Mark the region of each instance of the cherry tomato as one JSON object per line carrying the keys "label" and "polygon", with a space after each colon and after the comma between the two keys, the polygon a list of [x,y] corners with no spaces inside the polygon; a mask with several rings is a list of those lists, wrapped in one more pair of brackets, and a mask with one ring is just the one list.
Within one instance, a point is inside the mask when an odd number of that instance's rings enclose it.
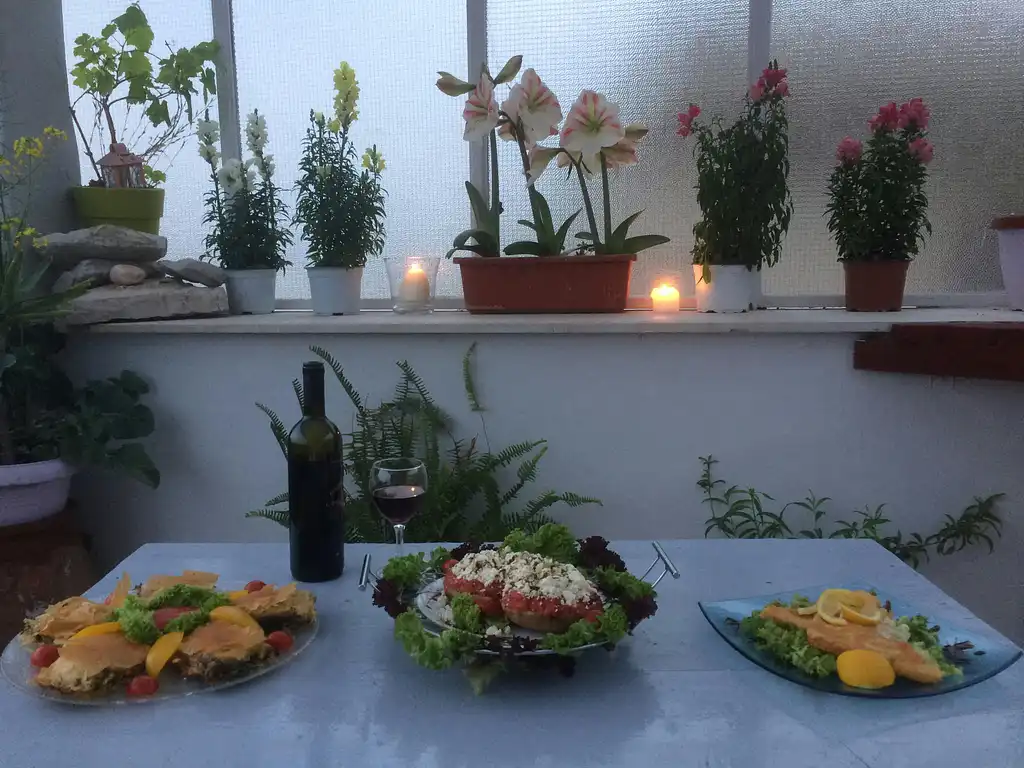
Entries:
{"label": "cherry tomato", "polygon": [[244,588],[249,593],[255,592],[263,589],[266,585],[264,581],[258,580],[254,580],[247,583]]}
{"label": "cherry tomato", "polygon": [[274,631],[267,635],[266,642],[274,648],[279,653],[283,653],[289,650],[293,645],[294,641],[291,635],[283,631]]}
{"label": "cherry tomato", "polygon": [[106,605],[110,605],[112,601],[112,595],[109,595],[105,598],[104,599],[103,604]]}
{"label": "cherry tomato", "polygon": [[130,680],[127,686],[127,693],[131,696],[147,696],[152,695],[157,692],[159,685],[158,680],[148,675],[139,675]]}
{"label": "cherry tomato", "polygon": [[48,667],[58,659],[60,653],[56,645],[42,645],[33,651],[30,658],[30,662],[32,666],[40,668]]}
{"label": "cherry tomato", "polygon": [[158,629],[163,630],[169,622],[180,615],[193,611],[196,608],[188,607],[166,607],[155,610],[153,615],[154,621]]}

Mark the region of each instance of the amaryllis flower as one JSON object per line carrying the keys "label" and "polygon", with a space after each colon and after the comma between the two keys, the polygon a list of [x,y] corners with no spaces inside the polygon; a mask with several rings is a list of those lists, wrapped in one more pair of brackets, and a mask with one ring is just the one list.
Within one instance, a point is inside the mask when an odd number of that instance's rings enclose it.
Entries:
{"label": "amaryllis flower", "polygon": [[872,132],[885,131],[891,131],[897,129],[899,122],[899,109],[895,101],[880,107],[878,114],[868,122]]}
{"label": "amaryllis flower", "polygon": [[928,164],[933,159],[934,151],[934,146],[926,138],[917,138],[908,144],[908,150],[910,154],[919,160],[922,164]]}
{"label": "amaryllis flower", "polygon": [[559,155],[559,161],[561,161],[562,150],[555,148],[551,148],[539,146],[534,146],[529,152],[529,164],[528,183],[532,185],[541,177],[553,158]]}
{"label": "amaryllis flower", "polygon": [[902,129],[908,128],[912,130],[925,131],[927,128],[930,115],[930,111],[921,98],[915,98],[899,107],[898,127]]}
{"label": "amaryllis flower", "polygon": [[860,160],[863,150],[862,142],[851,137],[846,137],[838,144],[836,152],[836,160],[838,165],[854,164]]}
{"label": "amaryllis flower", "polygon": [[592,90],[584,90],[570,111],[561,132],[560,142],[562,147],[573,152],[580,152],[583,156],[596,155],[602,148],[615,145],[624,135],[624,129],[620,121],[618,106],[608,102],[604,96]]}
{"label": "amaryllis flower", "polygon": [[503,125],[499,134],[504,138],[513,138],[511,127],[521,121],[523,125],[526,144],[531,145],[549,136],[557,134],[557,127],[563,117],[560,105],[556,97],[542,81],[533,69],[529,68],[524,72],[520,82],[513,87],[501,108],[513,123]]}
{"label": "amaryllis flower", "polygon": [[438,72],[439,77],[436,83],[437,88],[447,95],[452,96],[460,96],[473,90],[474,86],[472,84],[462,80],[447,72]]}
{"label": "amaryllis flower", "polygon": [[466,123],[463,140],[470,141],[486,136],[498,123],[498,106],[494,97],[494,86],[488,74],[483,71],[478,83],[469,96],[464,107],[463,116]]}
{"label": "amaryllis flower", "polygon": [[678,113],[677,117],[680,126],[677,130],[677,134],[684,137],[689,136],[693,130],[692,125],[693,121],[701,112],[700,107],[691,103],[686,113]]}

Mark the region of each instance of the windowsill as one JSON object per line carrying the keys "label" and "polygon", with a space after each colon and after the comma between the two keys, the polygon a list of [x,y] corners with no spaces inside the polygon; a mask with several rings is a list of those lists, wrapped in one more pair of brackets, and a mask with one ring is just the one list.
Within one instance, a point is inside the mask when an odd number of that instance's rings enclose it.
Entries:
{"label": "windowsill", "polygon": [[740,314],[705,314],[684,310],[675,315],[656,315],[648,311],[631,311],[621,314],[597,315],[472,315],[463,311],[438,311],[429,315],[412,316],[383,311],[365,311],[356,316],[323,317],[304,311],[278,311],[271,315],[222,317],[104,324],[89,327],[86,332],[102,334],[514,334],[647,334],[682,333],[789,333],[805,334],[838,333],[855,334],[889,331],[894,324],[943,324],[1024,323],[1024,313],[1003,309],[930,308],[904,310],[898,313],[854,313],[830,309],[776,309]]}

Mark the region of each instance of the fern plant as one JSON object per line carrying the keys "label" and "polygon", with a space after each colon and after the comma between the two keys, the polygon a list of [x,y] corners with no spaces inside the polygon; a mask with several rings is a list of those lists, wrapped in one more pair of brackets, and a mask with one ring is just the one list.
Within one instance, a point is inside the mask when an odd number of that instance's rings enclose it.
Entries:
{"label": "fern plant", "polygon": [[[946,515],[946,520],[939,530],[927,537],[914,532],[904,537],[902,531],[891,532],[887,527],[892,521],[886,516],[884,504],[855,511],[853,520],[836,520],[837,525],[827,532],[821,526],[828,513],[829,497],[818,497],[811,492],[801,501],[787,503],[776,512],[770,511],[765,502],[774,502],[773,497],[756,489],[727,484],[725,480],[713,476],[713,466],[719,462],[711,455],[700,458],[703,470],[697,484],[704,494],[704,502],[710,508],[710,516],[706,521],[705,537],[716,531],[728,538],[861,538],[875,541],[904,561],[917,568],[922,558],[927,560],[931,554],[950,555],[972,545],[984,542],[992,552],[995,538],[1001,537],[1002,521],[996,509],[997,503],[1005,494],[994,494],[984,498],[978,497],[958,516]],[[786,513],[797,508],[811,518],[810,527],[794,530],[786,520]]]}
{"label": "fern plant", "polygon": [[[309,348],[330,368],[355,409],[353,432],[344,435],[346,534],[349,541],[390,542],[391,530],[370,505],[369,481],[371,465],[379,459],[400,456],[416,456],[424,461],[429,477],[424,511],[408,523],[406,541],[495,541],[517,527],[530,532],[551,520],[547,513],[559,503],[572,507],[602,503],[597,499],[572,493],[546,490],[524,501],[521,497],[536,479],[539,464],[548,449],[545,440],[519,442],[494,453],[490,448],[473,374],[474,343],[462,359],[463,384],[470,411],[480,414],[483,438],[455,438],[453,420],[436,404],[420,375],[405,360],[396,364],[401,374],[392,399],[373,407],[367,406],[338,361],[326,350],[317,346]],[[263,518],[288,526],[288,493],[281,493],[245,516]],[[278,414],[262,403],[256,405],[266,415],[282,454],[287,458],[287,427]],[[301,408],[302,388],[297,378],[291,384]],[[514,468],[515,481],[504,485],[502,477]]]}

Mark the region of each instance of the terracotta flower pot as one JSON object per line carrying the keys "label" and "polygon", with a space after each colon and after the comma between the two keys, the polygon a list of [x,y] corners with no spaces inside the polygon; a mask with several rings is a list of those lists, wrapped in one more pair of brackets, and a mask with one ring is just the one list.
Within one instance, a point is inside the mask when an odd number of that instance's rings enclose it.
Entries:
{"label": "terracotta flower pot", "polygon": [[530,257],[458,257],[453,260],[460,266],[466,308],[472,313],[606,313],[625,311],[628,298],[632,263],[637,259],[635,254],[618,255]]}
{"label": "terracotta flower pot", "polygon": [[877,312],[890,311],[898,311],[902,308],[907,270],[909,265],[908,259],[899,261],[847,261],[843,262],[845,278],[845,302],[847,311]]}

